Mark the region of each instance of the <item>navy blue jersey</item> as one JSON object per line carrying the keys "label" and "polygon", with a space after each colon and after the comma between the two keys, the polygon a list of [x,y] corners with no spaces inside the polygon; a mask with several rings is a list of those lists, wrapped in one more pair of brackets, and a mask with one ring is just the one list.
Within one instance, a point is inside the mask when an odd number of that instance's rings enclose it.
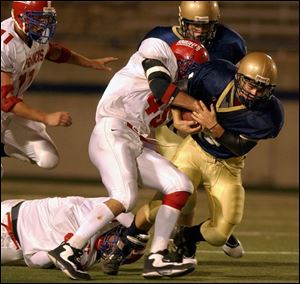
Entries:
{"label": "navy blue jersey", "polygon": [[[237,70],[235,65],[226,60],[214,60],[198,65],[194,71],[193,77],[189,79],[188,86],[188,93],[196,99],[203,101],[208,108],[212,102],[215,106],[217,115],[217,119],[220,125],[226,130],[238,135],[243,135],[248,138],[256,140],[272,138],[276,137],[282,128],[284,120],[284,112],[281,102],[275,96],[271,96],[270,100],[258,105],[255,110],[250,110],[242,105],[234,106],[234,84],[233,80]],[[227,158],[234,157],[233,153],[225,147],[221,145],[206,132],[191,135],[204,150],[217,158]]]}
{"label": "navy blue jersey", "polygon": [[[240,61],[240,59],[244,57],[246,53],[246,47],[244,39],[237,33],[231,29],[227,27],[222,24],[218,24],[216,34],[210,45],[206,47],[208,51],[211,60],[214,59],[224,59],[229,61],[235,64]],[[151,37],[158,38],[163,40],[170,45],[179,40],[184,38],[178,33],[178,26],[160,27],[160,26],[153,29],[145,36],[143,40]]]}

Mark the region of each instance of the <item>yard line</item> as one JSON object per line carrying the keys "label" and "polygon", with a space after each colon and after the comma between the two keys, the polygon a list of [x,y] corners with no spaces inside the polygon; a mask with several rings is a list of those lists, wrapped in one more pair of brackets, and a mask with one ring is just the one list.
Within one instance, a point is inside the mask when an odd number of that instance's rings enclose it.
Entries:
{"label": "yard line", "polygon": [[[279,255],[277,254],[286,255],[299,255],[299,252],[289,251],[256,251],[246,251],[245,254],[262,254]],[[206,253],[211,254],[224,254],[224,252],[222,251],[217,251],[203,250],[199,249],[201,250],[197,251],[198,254]]]}
{"label": "yard line", "polygon": [[238,235],[245,236],[266,236],[270,235],[275,236],[285,236],[294,237],[299,236],[299,233],[297,232],[269,232],[271,231],[266,232],[248,231],[240,231],[239,230]]}

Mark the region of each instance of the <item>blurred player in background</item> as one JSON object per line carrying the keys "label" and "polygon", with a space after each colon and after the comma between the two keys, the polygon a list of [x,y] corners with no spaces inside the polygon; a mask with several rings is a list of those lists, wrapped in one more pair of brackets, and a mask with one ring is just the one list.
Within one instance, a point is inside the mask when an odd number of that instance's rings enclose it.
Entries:
{"label": "blurred player in background", "polygon": [[111,62],[117,59],[113,57],[109,57],[97,59],[89,59],[57,43],[48,43],[53,36],[57,25],[55,8],[51,6],[51,1],[12,1],[11,17],[1,22],[1,157],[14,157],[18,159],[36,164],[42,168],[50,169],[56,167],[59,161],[59,156],[55,144],[46,132],[46,126],[62,126],[67,127],[72,124],[72,119],[68,112],[60,111],[49,113],[44,112],[29,105],[23,101],[23,96],[37,75],[45,59],[57,63],[69,63],[84,67],[100,70],[110,71],[112,69],[104,64]]}
{"label": "blurred player in background", "polygon": [[[8,264],[22,259],[28,267],[35,268],[47,268],[53,265],[46,253],[70,238],[76,230],[84,221],[86,216],[93,208],[106,201],[109,198],[85,198],[76,196],[62,198],[58,197],[30,200],[8,200],[1,202],[1,264]],[[125,228],[129,226],[133,219],[133,214],[128,213],[124,214],[120,214],[116,219],[94,235],[88,242],[84,250],[81,259],[81,266],[82,270],[86,270],[96,263],[115,246]],[[128,264],[142,257],[149,235],[140,235],[135,241],[133,253],[128,256],[123,263]]]}
{"label": "blurred player in background", "polygon": [[[205,46],[209,54],[210,60],[219,59],[224,59],[236,64],[246,55],[246,44],[244,39],[237,32],[220,22],[220,9],[217,1],[181,1],[179,7],[179,26],[171,26],[165,27],[159,26],[150,31],[144,39],[153,37],[161,39],[171,45],[179,39],[187,38],[192,39],[201,43]],[[182,141],[183,137],[175,134],[172,130],[172,121],[167,126],[163,126],[157,129],[155,134],[156,138],[159,142],[157,146],[159,152],[165,157],[170,160],[174,157],[178,146]],[[233,257],[231,248],[239,248],[241,258],[243,250],[241,243],[235,236],[231,236],[223,247],[224,252]],[[189,225],[193,224],[195,212],[190,210],[183,210],[179,220],[179,224]],[[153,203],[149,203],[149,208],[144,208],[148,211],[152,211],[151,206],[156,207],[157,200],[161,199],[160,193],[156,193]],[[195,188],[195,192],[189,199],[189,204],[194,207],[192,204],[196,203],[197,195],[197,188]]]}
{"label": "blurred player in background", "polygon": [[[244,208],[244,189],[242,183],[241,173],[247,153],[256,146],[259,140],[273,138],[279,134],[284,122],[284,111],[281,103],[273,94],[277,78],[277,68],[273,59],[268,55],[262,52],[253,52],[246,55],[241,61],[238,68],[230,62],[222,60],[209,61],[200,65],[194,69],[194,76],[188,80],[188,93],[196,99],[200,99],[200,111],[193,112],[192,119],[198,122],[204,130],[186,137],[179,147],[172,161],[176,167],[188,176],[196,189],[201,185],[205,188],[209,205],[209,219],[195,226],[181,228],[174,237],[174,242],[177,247],[176,254],[187,262],[195,262],[196,243],[205,241],[214,246],[223,246],[242,219]],[[155,217],[159,202],[156,209],[152,206],[152,211],[148,211],[144,208],[140,209],[135,219],[135,227],[146,230]],[[180,115],[173,115],[174,126],[180,130]],[[232,257],[237,257],[241,252],[235,248],[232,252]],[[186,210],[193,210],[190,205]],[[194,132],[191,127],[190,133]],[[174,113],[180,110],[173,110]]]}
{"label": "blurred player in background", "polygon": [[[171,105],[181,107],[192,110],[196,110],[197,100],[178,89],[174,83],[178,70],[176,58],[168,44],[159,39],[151,38],[144,40],[137,52],[132,55],[126,66],[116,73],[110,82],[98,104],[96,115],[96,123],[90,139],[89,148],[90,159],[99,171],[103,183],[109,193],[110,199],[102,204],[86,216],[86,222],[82,224],[70,240],[49,253],[49,257],[62,271],[76,279],[85,278],[77,268],[76,258],[90,237],[116,216],[123,212],[129,212],[136,204],[139,185],[156,189],[162,192],[164,196],[162,204],[158,210],[150,253],[145,259],[143,276],[147,278],[167,276],[172,277],[187,274],[194,269],[193,265],[174,262],[170,257],[167,250],[169,238],[179,215],[181,209],[185,204],[193,188],[188,178],[183,174],[169,161],[152,149],[144,147],[143,143],[149,137],[151,130],[165,123],[168,119]],[[114,253],[108,257],[103,267],[105,272],[109,274],[117,274],[123,257],[122,247],[118,248]],[[206,51],[204,47],[194,42],[185,40],[180,43],[200,54]],[[193,58],[207,59],[207,57],[198,56]],[[126,240],[130,242],[130,238]]]}

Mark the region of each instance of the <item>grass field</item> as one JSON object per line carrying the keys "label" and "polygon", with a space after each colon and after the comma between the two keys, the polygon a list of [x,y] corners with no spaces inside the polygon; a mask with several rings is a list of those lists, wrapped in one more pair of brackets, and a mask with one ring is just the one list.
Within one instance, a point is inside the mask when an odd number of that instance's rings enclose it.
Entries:
{"label": "grass field", "polygon": [[[141,275],[143,267],[143,259],[131,265],[122,266],[118,276],[110,277],[102,273],[100,266],[96,264],[90,272],[94,283],[188,283],[299,283],[299,212],[298,193],[288,192],[287,193],[266,191],[262,192],[246,190],[246,199],[244,217],[242,223],[235,232],[243,244],[246,253],[242,259],[233,259],[225,255],[220,248],[213,247],[205,243],[198,244],[197,256],[199,264],[194,272],[186,276],[172,279],[168,278],[157,280],[145,280]],[[33,181],[11,181],[4,178],[1,182],[1,200],[20,198],[32,199],[53,196],[81,195],[86,197],[105,196],[107,192],[100,186],[95,184],[50,182]],[[28,268],[20,265],[13,266],[1,266],[1,283],[60,283],[75,282],[66,278],[60,270],[52,269],[45,270]],[[197,220],[201,221],[207,217],[206,195],[200,190],[199,194]],[[148,189],[141,189],[139,195],[138,206],[142,204],[155,192]]]}

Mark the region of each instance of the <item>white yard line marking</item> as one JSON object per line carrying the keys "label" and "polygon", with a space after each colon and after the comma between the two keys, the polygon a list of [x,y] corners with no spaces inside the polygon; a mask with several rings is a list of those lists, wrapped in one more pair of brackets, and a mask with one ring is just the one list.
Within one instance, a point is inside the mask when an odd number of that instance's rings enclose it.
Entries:
{"label": "white yard line marking", "polygon": [[[247,251],[246,250],[245,255],[250,254],[261,254],[278,255],[278,254],[285,255],[299,255],[299,252],[287,251]],[[197,251],[197,254],[207,253],[210,254],[224,254],[224,252],[222,251],[217,251],[203,250],[199,249],[201,250]]]}
{"label": "white yard line marking", "polygon": [[236,235],[243,236],[270,236],[268,235],[275,236],[285,236],[294,237],[299,236],[299,233],[297,232],[270,232],[266,232],[248,231],[238,231],[237,230]]}

